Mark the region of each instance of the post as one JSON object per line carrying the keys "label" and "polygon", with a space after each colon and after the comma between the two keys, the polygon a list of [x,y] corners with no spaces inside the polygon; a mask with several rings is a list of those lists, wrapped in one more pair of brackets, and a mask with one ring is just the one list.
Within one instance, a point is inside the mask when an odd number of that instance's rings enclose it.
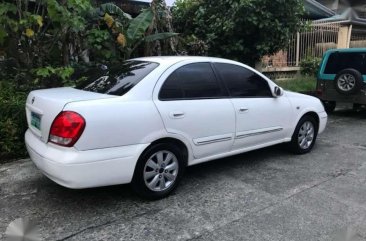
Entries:
{"label": "post", "polygon": [[338,48],[348,48],[349,46],[349,37],[350,37],[349,33],[350,31],[349,26],[343,26],[339,28],[338,37],[337,49]]}
{"label": "post", "polygon": [[299,65],[300,57],[300,34],[298,31],[297,33],[296,37],[297,35],[296,50],[296,67],[300,66]]}
{"label": "post", "polygon": [[350,48],[351,38],[353,25],[350,25],[348,32],[347,44],[347,48]]}

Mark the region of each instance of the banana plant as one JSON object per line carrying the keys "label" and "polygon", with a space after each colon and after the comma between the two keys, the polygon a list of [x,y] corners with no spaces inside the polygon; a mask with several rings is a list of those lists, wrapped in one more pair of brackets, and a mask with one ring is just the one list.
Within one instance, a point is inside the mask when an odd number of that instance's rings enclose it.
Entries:
{"label": "banana plant", "polygon": [[[147,31],[152,24],[154,20],[154,14],[151,8],[144,9],[137,17],[131,19],[117,6],[111,3],[102,5],[101,9],[104,13],[104,19],[107,25],[111,30],[111,32],[117,36],[116,40],[118,44],[126,59],[130,58],[134,51],[144,42],[152,42],[160,40],[164,40],[178,35],[177,33],[169,32],[150,34]],[[127,26],[120,21],[122,16],[124,20],[129,19]],[[113,18],[112,16],[117,16],[117,18]]]}

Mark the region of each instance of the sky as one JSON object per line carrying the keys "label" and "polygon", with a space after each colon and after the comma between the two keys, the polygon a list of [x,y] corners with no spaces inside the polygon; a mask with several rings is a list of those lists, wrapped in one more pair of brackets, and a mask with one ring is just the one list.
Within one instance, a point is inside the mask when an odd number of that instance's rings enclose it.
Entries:
{"label": "sky", "polygon": [[176,0],[166,0],[166,2],[168,6],[172,6],[175,1]]}

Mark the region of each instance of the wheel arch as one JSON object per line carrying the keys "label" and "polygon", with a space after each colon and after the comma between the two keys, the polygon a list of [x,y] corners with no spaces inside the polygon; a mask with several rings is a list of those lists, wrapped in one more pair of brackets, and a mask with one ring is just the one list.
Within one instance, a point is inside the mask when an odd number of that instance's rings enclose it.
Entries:
{"label": "wheel arch", "polygon": [[308,110],[304,112],[300,115],[299,116],[296,121],[292,131],[291,132],[291,138],[294,133],[296,128],[296,127],[301,119],[302,118],[305,116],[309,116],[313,117],[316,121],[318,126],[318,132],[319,130],[320,120],[320,116],[315,111],[311,110]]}
{"label": "wheel arch", "polygon": [[189,150],[187,146],[183,141],[176,138],[170,137],[165,137],[156,140],[151,143],[144,151],[146,150],[153,145],[163,143],[168,143],[173,144],[180,148],[184,157],[185,164],[186,166],[188,165],[189,155],[190,154]]}
{"label": "wheel arch", "polygon": [[149,145],[143,150],[139,156],[139,158],[152,146],[161,143],[168,143],[173,144],[177,146],[183,151],[184,160],[187,167],[190,159],[191,161],[192,157],[192,151],[190,148],[190,147],[189,143],[181,138],[174,136],[159,136],[161,137],[157,137],[151,140]]}
{"label": "wheel arch", "polygon": [[319,127],[320,119],[319,115],[315,112],[313,111],[309,111],[302,115],[300,119],[305,116],[308,115],[308,116],[312,116],[316,121]]}

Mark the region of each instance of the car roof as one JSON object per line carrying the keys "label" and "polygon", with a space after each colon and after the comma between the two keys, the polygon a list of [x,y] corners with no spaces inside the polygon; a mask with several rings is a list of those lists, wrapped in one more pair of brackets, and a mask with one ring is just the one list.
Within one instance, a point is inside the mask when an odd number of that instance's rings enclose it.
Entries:
{"label": "car roof", "polygon": [[172,64],[170,65],[183,61],[188,61],[207,62],[221,62],[230,63],[243,64],[238,62],[231,60],[220,58],[213,57],[197,56],[154,56],[150,57],[144,57],[132,59],[134,60],[147,61],[152,62],[156,62],[160,64]]}
{"label": "car roof", "polygon": [[349,53],[356,52],[366,52],[366,48],[345,48],[341,49],[333,49],[327,50],[327,53],[342,52],[351,52]]}

